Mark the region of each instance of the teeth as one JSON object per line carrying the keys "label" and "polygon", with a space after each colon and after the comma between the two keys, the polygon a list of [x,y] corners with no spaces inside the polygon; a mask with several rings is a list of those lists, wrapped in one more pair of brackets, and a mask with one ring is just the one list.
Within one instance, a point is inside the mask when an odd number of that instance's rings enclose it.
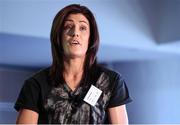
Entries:
{"label": "teeth", "polygon": [[79,42],[75,40],[71,42],[73,43],[71,44],[79,44]]}

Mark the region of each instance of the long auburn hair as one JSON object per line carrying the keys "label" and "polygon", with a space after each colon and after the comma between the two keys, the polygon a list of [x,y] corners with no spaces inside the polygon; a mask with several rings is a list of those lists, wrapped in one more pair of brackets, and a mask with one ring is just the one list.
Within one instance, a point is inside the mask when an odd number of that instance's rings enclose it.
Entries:
{"label": "long auburn hair", "polygon": [[88,20],[90,24],[90,33],[88,49],[87,49],[84,67],[84,72],[81,81],[82,84],[86,84],[88,79],[92,79],[94,77],[96,72],[95,68],[97,64],[96,57],[97,52],[99,47],[99,34],[96,21],[93,14],[86,6],[82,6],[78,4],[73,4],[69,5],[60,10],[56,15],[53,21],[51,31],[50,38],[51,42],[52,58],[52,65],[50,68],[50,77],[52,82],[51,83],[56,86],[65,81],[63,77],[64,65],[64,51],[62,45],[62,36],[65,19],[70,15],[68,14],[75,14],[79,13],[84,15]]}

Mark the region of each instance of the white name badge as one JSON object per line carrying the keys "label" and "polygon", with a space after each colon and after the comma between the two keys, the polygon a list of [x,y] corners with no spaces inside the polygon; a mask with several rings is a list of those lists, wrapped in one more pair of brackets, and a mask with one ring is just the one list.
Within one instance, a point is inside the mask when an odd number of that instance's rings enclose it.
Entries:
{"label": "white name badge", "polygon": [[93,106],[95,106],[95,105],[99,98],[102,92],[101,90],[96,87],[92,85],[91,86],[84,99],[83,100],[89,104]]}

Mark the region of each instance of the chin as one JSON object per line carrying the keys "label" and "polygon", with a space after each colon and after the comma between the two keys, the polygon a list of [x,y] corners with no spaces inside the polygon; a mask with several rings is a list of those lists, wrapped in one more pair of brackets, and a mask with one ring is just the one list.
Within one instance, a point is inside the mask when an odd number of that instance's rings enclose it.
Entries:
{"label": "chin", "polygon": [[68,57],[73,58],[83,58],[87,55],[84,53],[72,53],[68,55]]}

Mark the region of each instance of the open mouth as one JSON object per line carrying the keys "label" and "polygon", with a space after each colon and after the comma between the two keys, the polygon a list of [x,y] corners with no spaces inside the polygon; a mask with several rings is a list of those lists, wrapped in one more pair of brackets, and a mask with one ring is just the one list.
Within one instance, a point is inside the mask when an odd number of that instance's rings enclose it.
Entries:
{"label": "open mouth", "polygon": [[70,44],[75,45],[80,45],[79,41],[75,40],[74,40],[70,42]]}

